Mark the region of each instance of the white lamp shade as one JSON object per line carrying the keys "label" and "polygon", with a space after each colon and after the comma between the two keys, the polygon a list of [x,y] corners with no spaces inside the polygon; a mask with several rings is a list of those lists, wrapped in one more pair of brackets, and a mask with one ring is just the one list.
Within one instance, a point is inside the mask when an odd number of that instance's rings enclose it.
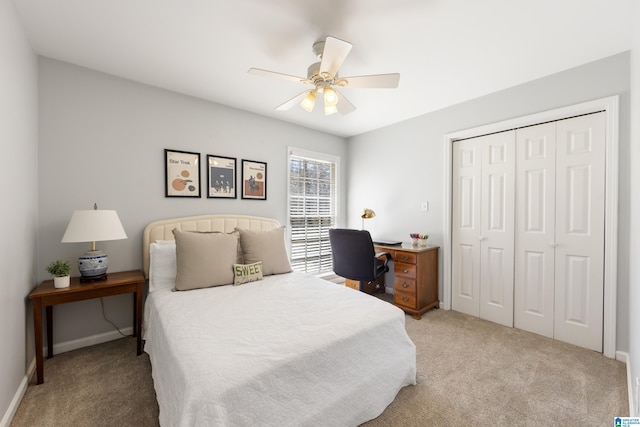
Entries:
{"label": "white lamp shade", "polygon": [[66,230],[62,238],[61,242],[93,242],[126,239],[127,236],[115,210],[78,210],[73,213]]}

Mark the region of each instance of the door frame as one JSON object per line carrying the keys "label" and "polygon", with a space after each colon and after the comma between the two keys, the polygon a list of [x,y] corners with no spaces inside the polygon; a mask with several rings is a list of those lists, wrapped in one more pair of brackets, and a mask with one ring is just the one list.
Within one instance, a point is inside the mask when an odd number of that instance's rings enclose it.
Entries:
{"label": "door frame", "polygon": [[619,96],[615,95],[586,102],[481,126],[449,133],[444,136],[444,197],[443,270],[443,298],[442,305],[444,309],[451,310],[452,290],[451,276],[452,210],[452,150],[454,141],[538,124],[601,111],[606,111],[605,206],[604,294],[603,321],[603,353],[606,357],[615,358],[616,342],[617,298],[618,188],[619,148]]}

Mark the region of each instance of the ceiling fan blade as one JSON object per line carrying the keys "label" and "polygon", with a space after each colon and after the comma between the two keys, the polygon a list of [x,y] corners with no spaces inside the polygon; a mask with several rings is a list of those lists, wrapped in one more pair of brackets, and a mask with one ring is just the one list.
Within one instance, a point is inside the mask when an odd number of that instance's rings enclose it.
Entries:
{"label": "ceiling fan blade", "polygon": [[332,76],[336,75],[340,67],[348,55],[352,47],[351,43],[330,36],[326,36],[325,42],[320,68],[320,72],[327,72]]}
{"label": "ceiling fan blade", "polygon": [[248,74],[258,75],[262,76],[271,77],[287,80],[298,83],[311,84],[313,83],[306,78],[275,72],[257,68],[251,68],[248,70]]}
{"label": "ceiling fan blade", "polygon": [[356,110],[356,108],[342,93],[337,90],[336,91],[338,94],[338,103],[336,104],[336,108],[337,108],[339,113],[343,115],[346,115]]}
{"label": "ceiling fan blade", "polygon": [[274,109],[280,111],[287,110],[300,103],[307,95],[312,90],[308,90],[301,93],[290,99],[284,103]]}
{"label": "ceiling fan blade", "polygon": [[399,83],[400,74],[396,73],[384,74],[359,76],[340,78],[336,84],[341,87],[350,88],[397,88]]}

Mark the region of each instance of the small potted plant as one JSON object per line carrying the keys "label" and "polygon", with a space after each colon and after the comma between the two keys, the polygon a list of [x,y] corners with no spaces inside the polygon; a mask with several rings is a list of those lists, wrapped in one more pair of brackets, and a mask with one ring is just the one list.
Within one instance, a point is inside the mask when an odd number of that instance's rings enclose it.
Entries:
{"label": "small potted plant", "polygon": [[54,278],[54,288],[64,288],[69,286],[70,282],[70,274],[71,266],[69,261],[56,260],[48,265],[46,269]]}

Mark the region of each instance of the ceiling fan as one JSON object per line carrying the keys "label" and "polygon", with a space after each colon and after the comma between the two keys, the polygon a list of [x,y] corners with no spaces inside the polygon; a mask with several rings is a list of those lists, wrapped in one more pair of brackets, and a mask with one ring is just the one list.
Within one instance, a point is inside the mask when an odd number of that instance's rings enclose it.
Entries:
{"label": "ceiling fan", "polygon": [[255,68],[250,68],[247,73],[257,75],[268,76],[306,84],[314,87],[299,94],[274,109],[279,110],[288,110],[298,103],[305,110],[309,112],[313,111],[317,98],[321,93],[323,101],[325,114],[329,115],[338,112],[344,115],[352,112],[357,108],[336,88],[394,88],[398,86],[400,76],[398,73],[343,77],[338,77],[338,70],[348,55],[352,47],[351,43],[342,40],[328,35],[325,40],[314,42],[313,51],[320,60],[308,67],[306,78]]}

